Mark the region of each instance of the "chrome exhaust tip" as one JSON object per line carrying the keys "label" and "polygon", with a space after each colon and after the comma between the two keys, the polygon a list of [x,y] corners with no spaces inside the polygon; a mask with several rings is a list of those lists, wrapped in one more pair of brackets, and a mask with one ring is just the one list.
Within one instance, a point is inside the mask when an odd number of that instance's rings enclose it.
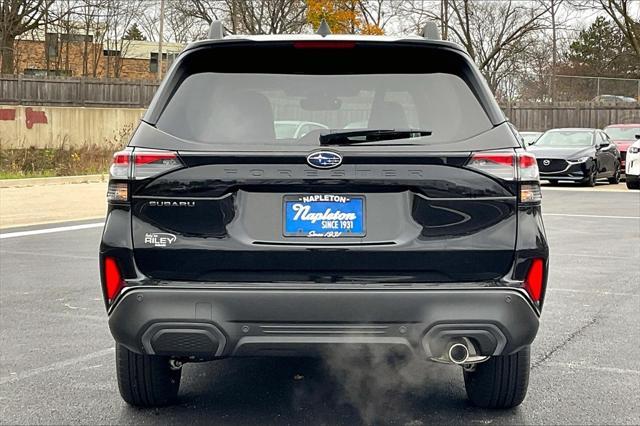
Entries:
{"label": "chrome exhaust tip", "polygon": [[464,344],[460,343],[455,343],[449,347],[448,356],[452,363],[459,365],[466,363],[469,358],[469,351],[468,347]]}

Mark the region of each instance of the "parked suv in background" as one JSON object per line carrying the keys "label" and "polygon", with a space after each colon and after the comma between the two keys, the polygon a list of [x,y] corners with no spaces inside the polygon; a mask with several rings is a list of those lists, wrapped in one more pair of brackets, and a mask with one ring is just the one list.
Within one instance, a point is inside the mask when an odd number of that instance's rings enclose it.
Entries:
{"label": "parked suv in background", "polygon": [[614,124],[604,128],[604,131],[618,148],[621,156],[621,168],[624,173],[627,152],[628,148],[636,141],[636,135],[640,135],[640,124]]}
{"label": "parked suv in background", "polygon": [[[115,154],[110,173],[107,216],[100,248],[101,279],[111,332],[117,343],[117,375],[122,398],[137,407],[170,403],[177,396],[183,363],[247,356],[318,356],[338,346],[376,346],[394,353],[463,366],[467,395],[477,406],[506,408],[520,404],[526,395],[530,364],[530,347],[537,333],[547,280],[548,248],[540,210],[541,195],[535,158],[523,150],[471,58],[456,44],[444,41],[365,36],[296,35],[292,36],[234,36],[191,43],[175,61],[126,149]],[[273,123],[292,119],[325,125],[298,138],[277,138]],[[355,130],[343,128],[353,122],[364,124]]]}

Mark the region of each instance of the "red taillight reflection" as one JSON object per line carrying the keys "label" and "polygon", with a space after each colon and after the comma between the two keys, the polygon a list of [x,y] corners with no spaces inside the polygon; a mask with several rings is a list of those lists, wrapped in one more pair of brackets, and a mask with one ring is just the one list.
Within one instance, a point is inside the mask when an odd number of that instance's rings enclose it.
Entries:
{"label": "red taillight reflection", "polygon": [[294,48],[299,49],[351,49],[355,47],[355,42],[343,41],[300,41],[294,43]]}
{"label": "red taillight reflection", "polygon": [[120,271],[116,262],[114,258],[110,257],[106,257],[104,260],[104,271],[105,283],[107,298],[110,302],[115,298],[124,285],[124,281],[122,278]]}
{"label": "red taillight reflection", "polygon": [[535,302],[539,302],[541,298],[542,294],[544,274],[544,263],[542,259],[534,259],[532,262],[526,277],[524,285],[525,290],[528,292],[531,298]]}

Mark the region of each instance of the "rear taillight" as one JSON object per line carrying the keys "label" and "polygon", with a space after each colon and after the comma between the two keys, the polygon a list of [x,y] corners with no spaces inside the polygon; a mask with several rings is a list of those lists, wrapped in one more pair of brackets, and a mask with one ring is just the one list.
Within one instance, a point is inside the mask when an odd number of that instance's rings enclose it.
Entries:
{"label": "rear taillight", "polygon": [[512,151],[507,152],[486,152],[474,153],[466,167],[478,170],[498,178],[505,180],[512,180],[516,179],[516,171],[515,166],[516,154]]}
{"label": "rear taillight", "polygon": [[130,163],[131,150],[123,150],[115,153],[113,157],[112,163],[109,170],[110,178],[115,179],[126,179],[129,177]]}
{"label": "rear taillight", "polygon": [[128,149],[115,153],[110,168],[110,181],[107,196],[107,200],[121,202],[128,201],[129,196],[128,192],[129,188],[129,184],[118,180],[140,180],[145,179],[159,175],[183,166],[176,152],[170,151],[146,149]]}
{"label": "rear taillight", "polygon": [[520,181],[520,189],[519,200],[523,203],[537,203],[541,201],[541,194],[539,182],[539,173],[536,160],[533,154],[521,150],[519,151],[494,151],[474,153],[465,167],[477,170],[497,178],[508,181]]}
{"label": "rear taillight", "polygon": [[544,274],[544,263],[543,259],[534,259],[531,264],[524,283],[524,288],[534,302],[540,302],[542,295],[543,290]]}
{"label": "rear taillight", "polygon": [[133,179],[144,179],[158,175],[180,167],[183,165],[179,158],[177,153],[169,151],[153,150],[140,150],[136,149],[133,153],[132,175]]}
{"label": "rear taillight", "polygon": [[111,303],[119,293],[125,285],[125,281],[123,279],[115,259],[111,257],[104,257],[104,275],[105,289],[108,302]]}
{"label": "rear taillight", "polygon": [[518,161],[518,179],[523,182],[528,181],[532,181],[539,182],[539,172],[536,159],[533,154],[528,152],[521,151],[517,153]]}

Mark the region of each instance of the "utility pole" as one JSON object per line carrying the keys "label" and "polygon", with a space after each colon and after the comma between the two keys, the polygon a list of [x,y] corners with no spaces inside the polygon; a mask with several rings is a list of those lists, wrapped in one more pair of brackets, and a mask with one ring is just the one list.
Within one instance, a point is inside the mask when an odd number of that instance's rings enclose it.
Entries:
{"label": "utility pole", "polygon": [[[556,98],[556,92],[557,52],[557,45],[556,22],[556,0],[550,0],[551,2],[552,43],[552,56],[551,95],[551,99],[552,105],[555,104]],[[555,125],[555,118],[552,109],[551,124],[553,128]]]}
{"label": "utility pole", "polygon": [[556,20],[556,7],[555,0],[551,0],[551,10],[552,32],[552,73],[551,96],[552,102],[555,102],[556,93],[556,86],[557,46]]}
{"label": "utility pole", "polygon": [[163,68],[163,42],[164,20],[164,6],[165,0],[160,0],[160,13],[159,32],[158,55],[158,80],[162,80]]}
{"label": "utility pole", "polygon": [[441,0],[441,14],[440,12],[441,20],[441,36],[442,40],[448,40],[448,20],[449,4],[449,0]]}

